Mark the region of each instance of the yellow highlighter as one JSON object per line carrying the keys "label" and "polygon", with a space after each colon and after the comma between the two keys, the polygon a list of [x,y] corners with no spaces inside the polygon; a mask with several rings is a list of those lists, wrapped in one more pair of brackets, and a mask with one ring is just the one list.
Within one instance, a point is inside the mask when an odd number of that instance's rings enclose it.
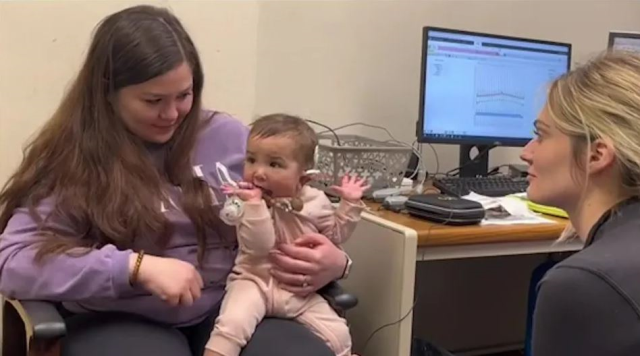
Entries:
{"label": "yellow highlighter", "polygon": [[564,218],[568,218],[568,214],[563,210],[559,208],[555,207],[548,206],[535,203],[527,199],[526,196],[516,195],[511,195],[527,202],[527,205],[530,210],[535,212],[553,216]]}

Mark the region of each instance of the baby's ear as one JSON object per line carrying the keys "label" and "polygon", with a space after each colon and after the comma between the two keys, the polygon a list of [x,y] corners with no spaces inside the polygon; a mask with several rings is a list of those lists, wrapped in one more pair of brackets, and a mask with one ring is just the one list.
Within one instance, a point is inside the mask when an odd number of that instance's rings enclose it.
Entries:
{"label": "baby's ear", "polygon": [[308,169],[302,173],[300,180],[301,185],[304,185],[308,183],[314,179],[319,173],[320,175],[320,171],[316,169]]}
{"label": "baby's ear", "polygon": [[312,179],[312,175],[307,174],[303,174],[300,178],[300,182],[301,186],[303,186],[309,183]]}

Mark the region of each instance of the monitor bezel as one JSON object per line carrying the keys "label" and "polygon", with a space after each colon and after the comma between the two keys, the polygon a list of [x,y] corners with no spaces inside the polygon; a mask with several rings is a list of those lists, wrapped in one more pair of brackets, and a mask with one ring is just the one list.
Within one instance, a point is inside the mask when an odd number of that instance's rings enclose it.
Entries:
{"label": "monitor bezel", "polygon": [[618,38],[625,38],[636,39],[640,40],[640,32],[626,31],[610,31],[609,33],[608,44],[608,49],[613,49],[615,40]]}
{"label": "monitor bezel", "polygon": [[426,88],[428,39],[429,32],[433,31],[448,32],[453,34],[457,34],[487,37],[498,39],[508,40],[523,41],[532,43],[562,46],[567,47],[568,51],[567,66],[567,73],[570,69],[571,65],[572,46],[571,43],[560,42],[545,40],[494,34],[472,31],[430,26],[424,26],[422,37],[422,53],[420,83],[420,98],[419,117],[417,125],[417,141],[420,143],[434,143],[464,145],[485,145],[498,146],[521,147],[525,146],[532,138],[525,138],[478,136],[465,136],[461,138],[452,138],[448,137],[440,138],[428,136],[424,135],[425,92]]}

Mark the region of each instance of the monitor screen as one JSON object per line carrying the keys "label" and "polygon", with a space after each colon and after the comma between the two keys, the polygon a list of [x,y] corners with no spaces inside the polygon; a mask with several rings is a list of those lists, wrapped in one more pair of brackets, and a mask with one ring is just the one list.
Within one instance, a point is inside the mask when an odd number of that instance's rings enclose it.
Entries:
{"label": "monitor screen", "polygon": [[479,144],[521,146],[527,143],[533,136],[533,124],[546,100],[546,90],[549,83],[569,70],[571,51],[571,44],[517,38],[430,27],[424,27],[420,114],[418,138],[419,142],[462,144]]}
{"label": "monitor screen", "polygon": [[615,50],[621,50],[635,52],[640,53],[640,32],[609,32],[609,43],[608,48]]}

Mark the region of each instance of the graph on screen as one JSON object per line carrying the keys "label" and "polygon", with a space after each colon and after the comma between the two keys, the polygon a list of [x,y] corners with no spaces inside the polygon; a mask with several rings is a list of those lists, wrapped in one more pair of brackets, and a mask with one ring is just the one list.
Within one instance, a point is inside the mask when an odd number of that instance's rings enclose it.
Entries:
{"label": "graph on screen", "polygon": [[475,70],[475,96],[474,100],[475,108],[475,125],[482,126],[494,125],[498,122],[508,126],[516,126],[520,124],[525,117],[527,108],[525,104],[528,99],[522,87],[522,71],[516,67],[500,66],[488,64],[477,64]]}
{"label": "graph on screen", "polygon": [[613,47],[615,50],[622,51],[626,51],[640,53],[640,38],[616,38]]}

